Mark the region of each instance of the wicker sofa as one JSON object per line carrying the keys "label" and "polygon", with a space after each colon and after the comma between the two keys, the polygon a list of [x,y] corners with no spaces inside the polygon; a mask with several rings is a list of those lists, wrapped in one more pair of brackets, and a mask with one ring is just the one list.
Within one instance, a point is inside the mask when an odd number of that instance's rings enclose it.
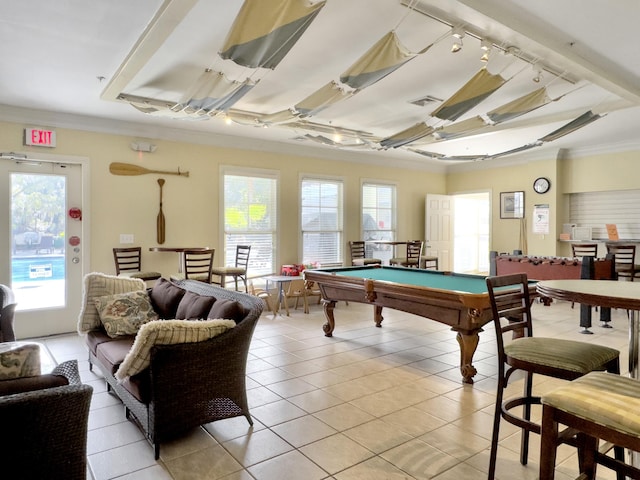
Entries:
{"label": "wicker sofa", "polygon": [[[159,458],[161,443],[172,439],[195,427],[220,419],[243,416],[252,424],[246,397],[245,378],[247,356],[253,332],[263,308],[263,302],[257,297],[192,280],[173,283],[161,278],[154,287],[148,289],[136,279],[124,279],[101,274],[89,274],[85,278],[83,307],[80,315],[78,329],[85,338],[89,353],[90,367],[97,366],[107,382],[109,390],[115,392],[126,408],[127,418],[134,420],[154,446],[155,459]],[[144,324],[136,334],[109,336],[101,326],[95,324],[95,314],[91,299],[104,292],[105,288],[117,294],[130,289],[147,291],[152,306],[160,318]],[[173,330],[169,340],[151,344],[143,334],[151,327],[187,328],[200,333],[200,327],[217,321],[209,318],[231,318],[233,327],[211,338],[195,337],[180,337],[180,330]],[[122,372],[131,366],[130,356],[142,344],[148,347],[148,365],[138,373],[127,375]],[[185,311],[183,307],[185,302],[190,303],[191,311]],[[215,305],[223,307],[223,311],[214,312]]]}

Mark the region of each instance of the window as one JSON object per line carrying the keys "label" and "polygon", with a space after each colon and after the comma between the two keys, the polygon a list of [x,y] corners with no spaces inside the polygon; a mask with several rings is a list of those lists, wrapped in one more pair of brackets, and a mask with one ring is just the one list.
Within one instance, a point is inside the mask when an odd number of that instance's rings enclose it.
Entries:
{"label": "window", "polygon": [[231,173],[224,173],[224,198],[223,202],[224,222],[224,250],[225,254],[224,265],[235,265],[236,245],[251,245],[251,250],[248,269],[248,276],[252,277],[271,274],[275,271],[275,263],[277,220],[277,180],[276,175]]}
{"label": "window", "polygon": [[[362,233],[364,241],[381,240],[395,240],[396,234],[396,186],[387,184],[380,184],[365,182],[362,186]],[[366,256],[388,260],[393,254],[392,247],[385,245],[366,244]]]}
{"label": "window", "polygon": [[319,263],[320,265],[343,264],[343,188],[342,181],[329,179],[303,178],[301,184],[301,215],[302,237],[302,260],[303,264]]}

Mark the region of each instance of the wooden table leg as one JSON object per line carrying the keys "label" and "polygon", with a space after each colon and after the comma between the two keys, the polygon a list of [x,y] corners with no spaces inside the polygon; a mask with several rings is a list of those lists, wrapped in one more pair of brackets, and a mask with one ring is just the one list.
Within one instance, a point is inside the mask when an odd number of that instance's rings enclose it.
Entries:
{"label": "wooden table leg", "polygon": [[476,368],[472,365],[473,357],[479,342],[479,336],[478,332],[469,333],[465,333],[458,331],[456,338],[459,344],[461,354],[460,369],[463,379],[463,383],[474,384],[473,378],[477,372]]}
{"label": "wooden table leg", "polygon": [[323,330],[326,337],[332,337],[332,333],[335,327],[334,313],[333,312],[337,301],[322,299],[323,308],[327,321],[323,326]]}

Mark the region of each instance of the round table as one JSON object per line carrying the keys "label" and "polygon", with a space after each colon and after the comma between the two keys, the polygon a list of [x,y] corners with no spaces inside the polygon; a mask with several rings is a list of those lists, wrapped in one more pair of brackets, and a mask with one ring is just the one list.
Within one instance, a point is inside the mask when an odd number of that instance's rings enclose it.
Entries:
{"label": "round table", "polygon": [[640,282],[578,279],[572,280],[553,280],[541,281],[537,283],[537,291],[541,296],[594,306],[625,309],[629,311],[629,376],[636,379],[640,378],[639,351],[640,330],[638,320],[638,311],[640,311]]}

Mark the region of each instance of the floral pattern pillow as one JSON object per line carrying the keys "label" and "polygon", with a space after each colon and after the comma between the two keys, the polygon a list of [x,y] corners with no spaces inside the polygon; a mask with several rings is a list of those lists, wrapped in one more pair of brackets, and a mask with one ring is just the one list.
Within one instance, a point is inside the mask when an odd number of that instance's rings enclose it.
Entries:
{"label": "floral pattern pillow", "polygon": [[0,380],[13,379],[40,375],[41,371],[40,360],[40,349],[39,345],[35,343],[15,342],[5,342],[0,344]]}
{"label": "floral pattern pillow", "polygon": [[107,334],[112,338],[124,335],[132,335],[136,334],[141,326],[150,321],[158,319],[158,314],[153,310],[147,290],[136,291],[105,296],[95,298],[94,301],[101,321]]}

